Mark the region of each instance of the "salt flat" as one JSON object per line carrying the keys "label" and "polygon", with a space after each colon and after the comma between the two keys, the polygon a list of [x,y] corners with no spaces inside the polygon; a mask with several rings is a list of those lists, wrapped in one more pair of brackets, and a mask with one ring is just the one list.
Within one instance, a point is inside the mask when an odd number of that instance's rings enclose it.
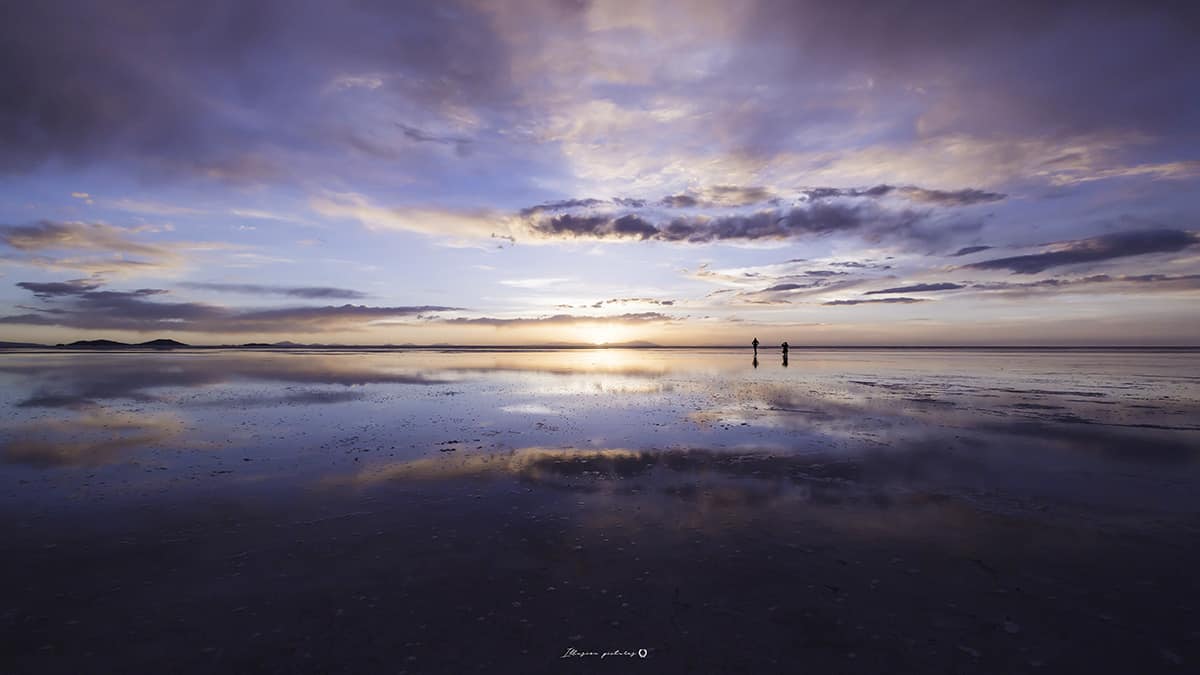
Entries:
{"label": "salt flat", "polygon": [[99,353],[32,352],[0,354],[0,556],[5,582],[0,604],[5,659],[18,672],[99,670],[197,672],[451,672],[674,671],[955,672],[1171,671],[1200,660],[1200,590],[1192,574],[1200,555],[1200,353],[1176,350],[793,350],[786,367],[777,351],[762,348],[755,364],[748,349],[340,351],[254,350]]}

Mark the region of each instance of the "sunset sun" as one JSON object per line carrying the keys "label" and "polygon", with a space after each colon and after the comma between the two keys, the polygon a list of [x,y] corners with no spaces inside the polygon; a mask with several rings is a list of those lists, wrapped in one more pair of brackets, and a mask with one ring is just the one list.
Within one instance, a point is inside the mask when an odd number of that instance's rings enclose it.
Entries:
{"label": "sunset sun", "polygon": [[630,338],[628,329],[623,326],[612,324],[581,325],[580,331],[583,341],[595,345],[600,346],[628,341]]}

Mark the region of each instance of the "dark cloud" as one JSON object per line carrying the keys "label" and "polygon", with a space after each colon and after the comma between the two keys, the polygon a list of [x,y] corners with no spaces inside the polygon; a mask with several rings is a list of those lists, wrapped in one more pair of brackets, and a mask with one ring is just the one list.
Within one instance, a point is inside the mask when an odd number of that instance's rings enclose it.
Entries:
{"label": "dark cloud", "polygon": [[686,194],[664,196],[659,203],[663,206],[670,208],[690,208],[698,206],[702,203],[697,197]]}
{"label": "dark cloud", "polygon": [[1006,269],[1015,274],[1036,274],[1049,268],[1067,265],[1101,262],[1124,257],[1161,253],[1178,252],[1196,244],[1200,239],[1195,233],[1181,230],[1159,229],[1116,233],[1054,244],[1052,250],[1046,252],[988,260],[966,265],[965,269]]}
{"label": "dark cloud", "polygon": [[959,257],[991,249],[993,247],[980,245],[978,246],[972,246],[964,247],[960,249],[951,256],[955,257]]}
{"label": "dark cloud", "polygon": [[646,206],[647,202],[643,199],[629,198],[614,198],[613,201],[616,205],[629,208],[642,208]]}
{"label": "dark cloud", "polygon": [[924,298],[896,297],[898,298],[864,299],[835,300],[822,303],[823,305],[832,306],[845,306],[865,304],[874,304],[878,303],[887,304],[910,304],[928,301]]}
{"label": "dark cloud", "polygon": [[985,191],[977,189],[966,189],[953,191],[937,190],[909,186],[900,189],[906,197],[915,201],[929,203],[944,206],[965,206],[1002,200],[1006,198],[1006,194]]}
{"label": "dark cloud", "polygon": [[1111,293],[1134,292],[1134,293],[1157,292],[1190,291],[1200,289],[1200,274],[1184,275],[1151,274],[1141,275],[1113,275],[1101,274],[1078,278],[1053,278],[1021,283],[1009,282],[988,282],[972,284],[970,290],[988,293],[999,293],[1012,296],[1026,296],[1044,293],[1063,292],[1086,292],[1093,291]]}
{"label": "dark cloud", "polygon": [[77,295],[89,291],[93,291],[100,288],[100,284],[92,281],[81,279],[62,282],[19,282],[15,285],[31,292],[36,296],[43,299],[61,296]]}
{"label": "dark cloud", "polygon": [[782,283],[763,289],[763,292],[775,292],[809,288],[813,286],[810,284],[786,283]]}
{"label": "dark cloud", "polygon": [[828,263],[829,266],[859,269],[874,269],[887,270],[893,267],[890,265],[877,263],[870,261],[840,261]]}
{"label": "dark cloud", "polygon": [[814,201],[833,198],[879,198],[898,193],[909,200],[941,206],[968,206],[976,204],[1002,200],[1006,198],[1005,194],[986,191],[972,188],[957,190],[941,190],[912,186],[896,187],[885,183],[867,188],[842,188],[822,187],[801,189],[800,198],[806,201]]}
{"label": "dark cloud", "polygon": [[658,236],[659,230],[650,222],[637,215],[629,214],[614,218],[608,215],[584,215],[562,214],[536,222],[531,226],[535,232],[547,236],[558,236],[581,237],[600,239],[609,238],[631,238],[646,239]]}
{"label": "dark cloud", "polygon": [[[573,209],[584,209],[602,205],[606,201],[593,198],[584,198],[580,199],[571,199],[548,202],[519,210],[519,214],[524,217],[536,215],[545,212],[558,212]],[[639,200],[617,200],[620,201],[635,201],[640,202],[639,206],[645,204]]]}
{"label": "dark cloud", "polygon": [[715,204],[726,206],[746,206],[771,201],[777,197],[764,187],[755,186],[714,185],[707,190],[708,199]]}
{"label": "dark cloud", "polygon": [[[603,239],[616,238],[699,243],[729,240],[789,239],[804,236],[854,232],[875,240],[901,237],[926,243],[942,239],[957,231],[978,229],[979,224],[936,222],[930,210],[886,209],[872,200],[893,193],[912,194],[915,202],[958,207],[979,201],[998,199],[1004,196],[973,189],[950,191],[883,185],[867,188],[810,188],[801,192],[801,204],[788,208],[777,208],[780,200],[763,187],[719,185],[661,198],[653,205],[664,209],[703,209],[708,212],[671,217],[646,206],[643,200],[616,199],[609,201],[594,199],[574,199],[551,202],[522,209],[518,212],[536,236]],[[594,210],[594,206],[615,205],[637,212],[615,213]],[[748,213],[742,207],[766,203],[776,206]],[[827,197],[849,197],[853,200],[826,201]]]}
{"label": "dark cloud", "polygon": [[920,239],[939,237],[941,232],[920,229],[926,214],[910,211],[886,211],[866,205],[816,202],[812,204],[785,210],[772,209],[748,214],[737,214],[713,217],[703,216],[679,217],[657,224],[639,215],[629,214],[618,217],[600,214],[588,215],[563,214],[531,223],[530,228],[537,234],[548,237],[573,237],[597,239],[622,238],[676,242],[706,243],[720,241],[782,240],[792,238],[840,233],[858,233],[874,239],[897,237]]}
{"label": "dark cloud", "polygon": [[405,138],[411,141],[423,143],[430,143],[453,146],[460,155],[464,155],[468,153],[472,142],[470,138],[431,134],[418,128],[400,123],[396,123]]}
{"label": "dark cloud", "polygon": [[877,198],[885,196],[897,189],[890,185],[882,184],[868,188],[844,188],[822,187],[807,188],[800,191],[800,197],[807,201],[813,201],[832,198],[851,197],[860,197]]}
{"label": "dark cloud", "polygon": [[[793,91],[777,92],[775,104],[751,119],[738,118],[752,134],[785,130],[787,117],[818,115],[830,106],[807,103],[810,83],[842,82],[863,73],[874,85],[867,95],[921,91],[925,108],[921,136],[972,134],[1006,137],[1056,137],[1118,130],[1139,132],[1155,137],[1189,133],[1200,114],[1200,72],[1191,66],[1200,60],[1200,42],[1194,33],[1200,18],[1195,2],[1180,0],[1144,3],[1121,0],[1015,0],[1003,3],[964,3],[948,0],[880,5],[872,0],[763,0],[750,7],[741,39],[748,43],[776,45],[776,50],[739,52],[728,64],[729,74],[760,73],[771,81],[791,84]],[[1113,82],[1122,83],[1122,96],[1113,97]],[[857,111],[835,107],[828,115]]]}
{"label": "dark cloud", "polygon": [[718,207],[729,207],[748,206],[770,201],[776,199],[775,195],[765,188],[757,186],[715,185],[696,192],[666,196],[659,201],[659,205],[669,208]]}
{"label": "dark cloud", "polygon": [[[246,332],[307,332],[351,328],[376,320],[416,317],[429,313],[458,310],[452,307],[424,306],[378,307],[346,304],[341,306],[296,307],[244,310],[197,302],[165,302],[154,298],[169,293],[162,289],[140,289],[132,291],[102,291],[86,285],[73,285],[65,282],[49,296],[56,303],[52,306],[32,309],[30,313],[0,317],[0,324],[59,326],[82,329],[110,330],[229,333]],[[21,286],[35,292],[39,285]]]}
{"label": "dark cloud", "polygon": [[246,284],[213,283],[199,282],[184,282],[179,286],[188,288],[221,292],[261,295],[279,295],[302,298],[315,299],[359,299],[367,297],[367,294],[355,290],[332,287],[292,287]]}
{"label": "dark cloud", "polygon": [[960,289],[966,287],[962,284],[947,282],[941,283],[926,283],[869,291],[863,295],[905,293],[928,292],[952,290]]}
{"label": "dark cloud", "polygon": [[382,2],[284,2],[277,0],[216,0],[202,3],[117,0],[100,4],[67,0],[50,0],[8,6],[0,33],[0,170],[25,171],[51,158],[83,163],[105,159],[135,163],[155,170],[184,171],[233,180],[257,180],[290,170],[281,150],[320,149],[324,138],[311,132],[344,120],[330,113],[330,99],[362,85],[397,97],[423,112],[444,107],[504,106],[511,98],[507,49],[484,14],[466,3]]}

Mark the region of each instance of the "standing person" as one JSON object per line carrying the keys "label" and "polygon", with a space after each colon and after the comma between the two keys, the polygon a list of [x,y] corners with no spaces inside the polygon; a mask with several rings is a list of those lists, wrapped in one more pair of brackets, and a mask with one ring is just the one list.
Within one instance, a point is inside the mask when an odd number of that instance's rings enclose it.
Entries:
{"label": "standing person", "polygon": [[784,341],[781,346],[783,355],[786,357],[788,353],[789,349],[789,344],[785,341]]}
{"label": "standing person", "polygon": [[752,342],[752,346],[754,351],[755,358],[757,358],[757,352],[759,344],[759,340],[755,337]]}

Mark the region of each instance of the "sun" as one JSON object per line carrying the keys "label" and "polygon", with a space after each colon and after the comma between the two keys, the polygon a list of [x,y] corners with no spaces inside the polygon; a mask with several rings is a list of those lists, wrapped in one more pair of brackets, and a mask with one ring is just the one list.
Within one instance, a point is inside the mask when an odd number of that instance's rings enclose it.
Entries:
{"label": "sun", "polygon": [[614,343],[628,341],[629,337],[629,331],[626,327],[614,324],[605,324],[592,324],[579,326],[580,337],[585,341],[596,346],[601,346]]}

